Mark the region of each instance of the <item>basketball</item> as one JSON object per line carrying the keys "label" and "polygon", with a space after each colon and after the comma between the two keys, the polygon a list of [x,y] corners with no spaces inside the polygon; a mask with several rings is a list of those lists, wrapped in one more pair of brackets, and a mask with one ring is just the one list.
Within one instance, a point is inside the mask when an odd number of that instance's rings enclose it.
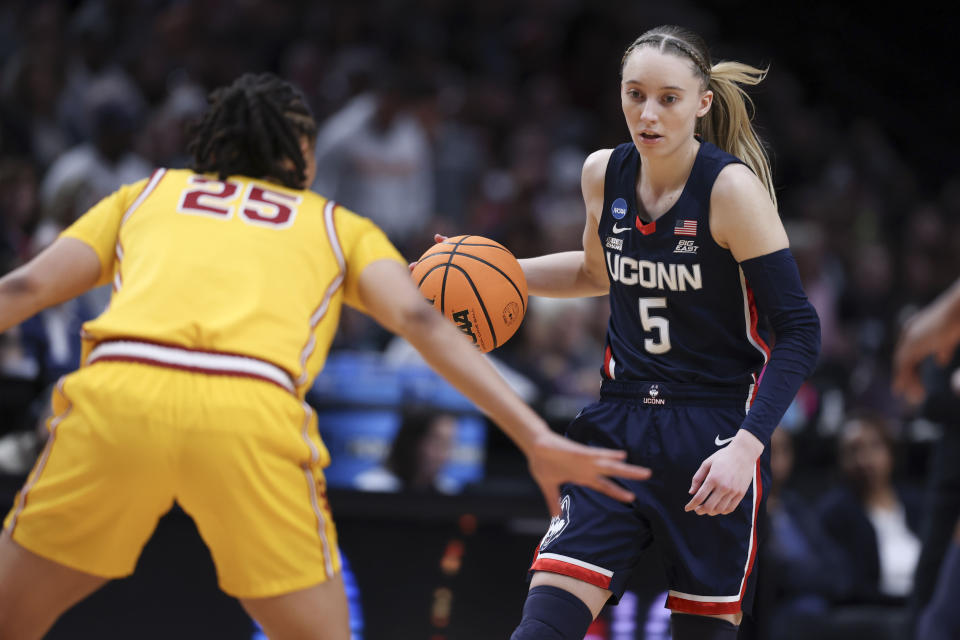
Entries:
{"label": "basketball", "polygon": [[510,251],[500,244],[487,238],[473,235],[462,235],[450,238],[433,246],[422,255],[412,272],[413,279],[427,300],[456,325],[483,352],[488,352],[506,342],[517,330],[525,314],[528,294],[526,281],[519,263]]}

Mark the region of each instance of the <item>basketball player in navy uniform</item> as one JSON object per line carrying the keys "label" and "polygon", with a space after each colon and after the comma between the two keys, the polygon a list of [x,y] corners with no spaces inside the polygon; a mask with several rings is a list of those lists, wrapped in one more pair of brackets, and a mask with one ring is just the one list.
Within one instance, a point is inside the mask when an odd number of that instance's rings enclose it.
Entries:
{"label": "basketball player in navy uniform", "polygon": [[[513,640],[580,639],[605,603],[619,599],[643,549],[655,544],[667,573],[674,639],[735,639],[743,612],[749,613],[756,574],[757,522],[769,476],[769,439],[797,390],[815,366],[820,341],[818,317],[805,296],[777,209],[768,158],[750,123],[743,85],[758,84],[766,71],[735,62],[711,64],[706,44],[695,34],[676,27],[660,27],[643,34],[626,50],[621,67],[621,100],[631,140],[613,149],[594,152],[584,164],[582,184],[587,214],[582,250],[521,260],[531,294],[556,297],[610,295],[611,311],[603,360],[600,401],[585,408],[569,427],[567,436],[582,443],[629,450],[631,462],[654,470],[649,482],[623,482],[637,498],[625,503],[586,488],[568,486],[562,494],[561,515],[553,519],[533,561],[531,587]],[[774,330],[775,345],[764,330],[763,316]]]}

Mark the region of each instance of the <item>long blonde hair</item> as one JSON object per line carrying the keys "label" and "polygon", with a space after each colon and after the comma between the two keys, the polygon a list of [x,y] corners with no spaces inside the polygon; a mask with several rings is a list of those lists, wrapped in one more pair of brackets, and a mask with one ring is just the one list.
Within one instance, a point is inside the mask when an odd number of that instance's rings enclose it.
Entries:
{"label": "long blonde hair", "polygon": [[754,103],[741,85],[755,85],[763,80],[768,70],[754,67],[740,62],[722,61],[716,64],[711,63],[707,46],[703,39],[692,31],[673,25],[664,25],[648,31],[636,39],[626,50],[621,62],[621,73],[628,57],[635,49],[644,46],[656,46],[660,52],[683,56],[691,60],[702,81],[702,89],[708,89],[714,92],[713,103],[709,112],[697,121],[696,132],[705,140],[740,159],[751,168],[764,184],[773,202],[777,202],[768,155],[762,141],[754,129],[752,123]]}

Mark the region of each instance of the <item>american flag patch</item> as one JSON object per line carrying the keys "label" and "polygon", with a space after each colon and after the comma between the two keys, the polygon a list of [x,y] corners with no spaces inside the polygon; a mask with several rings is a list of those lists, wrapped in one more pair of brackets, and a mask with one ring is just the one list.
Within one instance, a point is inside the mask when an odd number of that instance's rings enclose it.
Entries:
{"label": "american flag patch", "polygon": [[697,220],[678,220],[674,229],[674,235],[691,236],[696,236],[697,232]]}

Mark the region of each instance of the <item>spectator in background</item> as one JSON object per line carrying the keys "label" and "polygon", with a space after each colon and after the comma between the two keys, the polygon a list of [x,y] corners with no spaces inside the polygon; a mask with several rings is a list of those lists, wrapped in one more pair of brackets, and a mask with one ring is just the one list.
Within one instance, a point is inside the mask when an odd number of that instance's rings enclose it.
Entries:
{"label": "spectator in background", "polygon": [[444,466],[452,458],[457,431],[456,415],[423,407],[404,410],[402,421],[382,466],[359,475],[354,482],[359,490],[393,492],[404,490],[420,492],[431,491],[447,494],[456,493],[460,488],[440,473]]}
{"label": "spectator in background", "polygon": [[[20,324],[20,338],[25,352],[36,364],[36,381],[40,388],[46,388],[54,384],[63,376],[75,371],[80,366],[81,340],[81,328],[84,323],[99,314],[104,308],[95,306],[94,299],[89,296],[81,296],[44,310]],[[34,257],[55,241],[63,227],[49,221],[41,224],[34,235],[29,257]]]}
{"label": "spectator in background", "polygon": [[[35,227],[39,209],[36,196],[36,172],[28,159],[21,157],[10,157],[0,160],[0,270],[6,271],[15,267],[28,256],[31,235]],[[27,352],[22,341],[22,331],[19,327],[0,335],[0,438],[9,432],[25,428],[29,421],[29,408],[34,396],[40,390],[36,387],[37,365]]]}
{"label": "spectator in background", "polygon": [[206,98],[203,89],[195,84],[185,82],[172,89],[161,106],[152,113],[146,126],[144,151],[153,166],[163,166],[173,168],[182,168],[188,166],[189,160],[186,154],[186,133],[188,123],[199,117],[206,106]]}
{"label": "spectator in background", "polygon": [[919,500],[908,491],[893,485],[894,443],[889,426],[881,416],[867,413],[848,416],[839,436],[839,465],[845,483],[823,497],[818,508],[823,526],[842,552],[850,580],[849,589],[837,599],[840,604],[861,605],[833,617],[832,623],[838,632],[853,638],[855,633],[874,634],[879,638],[892,638],[905,622],[904,605],[913,585],[913,576],[920,553],[920,541],[917,535],[920,515]]}
{"label": "spectator in background", "polygon": [[[0,336],[0,341],[6,345],[0,349],[0,413],[6,417],[4,429],[0,431],[0,471],[12,474],[25,474],[35,461],[39,446],[46,438],[45,416],[49,413],[49,394],[58,379],[78,368],[80,361],[82,324],[97,315],[101,309],[95,296],[85,295],[44,310],[20,324],[15,330]],[[63,227],[51,221],[46,221],[39,224],[31,239],[25,258],[29,259],[35,256],[55,240]]]}
{"label": "spectator in background", "polygon": [[535,382],[542,392],[544,412],[548,420],[567,421],[577,414],[583,403],[598,394],[600,381],[597,353],[603,353],[603,346],[595,337],[601,334],[589,328],[595,317],[606,318],[610,316],[606,299],[572,298],[551,298],[531,296],[528,303],[529,309],[521,330],[524,338],[508,363]]}
{"label": "spectator in background", "polygon": [[[82,212],[123,185],[135,182],[150,175],[152,168],[148,162],[133,151],[134,135],[138,128],[138,114],[122,94],[114,94],[108,91],[104,97],[95,99],[91,108],[91,116],[93,137],[92,142],[80,144],[63,154],[51,167],[41,185],[41,201],[45,210],[54,209],[56,203],[62,200],[61,190],[83,189],[89,201],[72,203],[77,210]],[[101,89],[93,88],[92,95],[97,96]]]}
{"label": "spectator in background", "polygon": [[[0,436],[0,474],[25,475],[33,465],[49,435],[47,422],[52,416],[52,406],[49,400],[50,395],[53,391],[54,385],[52,385],[36,396],[23,412],[22,419],[19,423],[22,429]],[[0,344],[4,337],[0,334]]]}
{"label": "spectator in background", "polygon": [[383,85],[375,92],[358,95],[327,120],[319,131],[316,148],[317,177],[313,184],[313,190],[352,209],[366,212],[404,252],[406,242],[422,233],[434,212],[433,164],[430,142],[417,111],[432,98],[432,92],[423,81],[400,72],[382,69]]}
{"label": "spectator in background", "polygon": [[26,255],[30,239],[37,222],[39,210],[36,194],[37,186],[37,178],[35,170],[26,158],[5,158],[0,163],[0,269],[9,270],[18,264]]}
{"label": "spectator in background", "polygon": [[794,467],[793,436],[781,426],[775,430],[771,442],[771,485],[769,489],[767,508],[770,524],[768,541],[761,551],[763,558],[760,564],[762,591],[760,607],[760,638],[774,638],[778,640],[803,640],[822,637],[826,629],[826,618],[832,602],[849,589],[850,574],[840,550],[823,529],[814,510],[801,495],[790,488],[789,483]]}
{"label": "spectator in background", "polygon": [[3,87],[4,101],[3,116],[9,128],[16,129],[16,144],[12,145],[14,149],[5,148],[6,153],[12,150],[25,154],[29,153],[40,167],[47,168],[69,145],[70,139],[58,120],[58,101],[64,80],[64,75],[59,51],[53,46],[42,47],[35,44],[31,49],[13,56],[3,68]]}
{"label": "spectator in background", "polygon": [[67,27],[71,47],[65,62],[65,85],[60,95],[59,114],[61,125],[72,140],[90,140],[97,136],[97,117],[93,110],[91,101],[108,92],[120,96],[125,106],[139,112],[144,108],[144,100],[138,89],[121,63],[117,45],[121,35],[118,25],[118,16],[106,3],[89,0],[71,14]]}

